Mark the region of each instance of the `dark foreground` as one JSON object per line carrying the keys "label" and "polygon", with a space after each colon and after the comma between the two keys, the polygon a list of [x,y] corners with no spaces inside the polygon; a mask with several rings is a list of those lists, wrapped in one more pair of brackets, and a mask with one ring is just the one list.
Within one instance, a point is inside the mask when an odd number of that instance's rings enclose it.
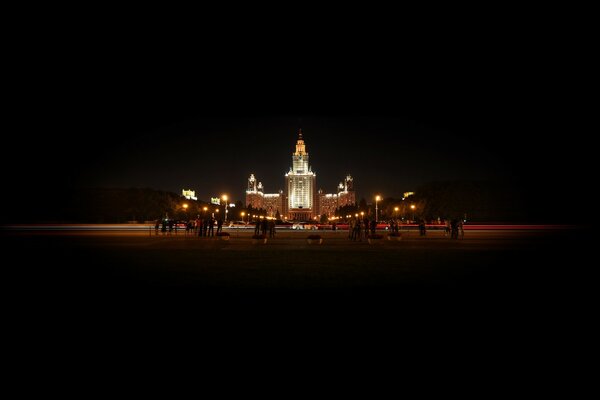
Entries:
{"label": "dark foreground", "polygon": [[345,315],[365,315],[396,319],[413,315],[451,315],[489,318],[493,316],[531,319],[560,304],[562,295],[574,284],[574,250],[580,233],[576,230],[550,232],[470,232],[464,240],[451,240],[436,232],[422,239],[415,234],[406,236],[399,242],[385,242],[378,245],[348,241],[345,234],[324,234],[325,240],[321,246],[307,245],[304,233],[281,235],[264,245],[253,245],[248,235],[233,236],[230,241],[181,236],[174,237],[108,234],[88,235],[10,234],[3,237],[9,257],[19,261],[14,265],[18,273],[9,286],[19,291],[15,303],[27,303],[35,309],[54,308],[58,312],[71,312],[86,315],[107,313],[116,316],[150,314],[183,315],[193,318],[230,315],[246,317],[253,314],[278,318],[297,316],[329,319]]}
{"label": "dark foreground", "polygon": [[[241,358],[246,360],[245,372],[254,370],[267,353],[279,359],[268,364],[273,368],[300,361],[327,370],[321,359],[353,369],[359,359],[373,359],[361,367],[372,368],[405,363],[410,352],[429,369],[434,358],[445,358],[451,371],[470,354],[472,367],[510,365],[510,372],[521,371],[529,383],[531,370],[551,372],[559,359],[584,352],[586,323],[591,320],[589,293],[582,289],[590,264],[582,262],[581,244],[584,234],[577,230],[537,232],[470,232],[464,240],[451,240],[432,233],[425,238],[409,236],[396,243],[386,242],[377,245],[349,242],[344,234],[325,234],[322,246],[307,245],[304,232],[283,234],[265,245],[253,245],[248,235],[241,234],[227,242],[210,239],[119,234],[90,234],[4,233],[2,237],[7,263],[3,264],[5,295],[3,322],[12,336],[6,343],[18,343],[18,362],[44,357],[47,372],[68,355],[73,365],[107,365],[128,370],[127,363],[120,366],[118,360],[130,354],[136,363],[153,363],[160,354],[177,355],[201,365],[217,366],[225,372]],[[180,365],[168,362],[168,368]],[[77,373],[86,377],[86,369]],[[485,367],[481,374],[490,376]]]}

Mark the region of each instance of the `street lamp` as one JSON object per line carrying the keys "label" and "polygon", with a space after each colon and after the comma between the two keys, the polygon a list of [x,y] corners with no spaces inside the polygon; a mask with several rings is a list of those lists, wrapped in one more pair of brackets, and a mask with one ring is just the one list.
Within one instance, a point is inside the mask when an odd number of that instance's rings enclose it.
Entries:
{"label": "street lamp", "polygon": [[378,221],[378,201],[382,199],[381,198],[378,194],[375,199],[376,201],[376,212],[375,219],[377,223]]}
{"label": "street lamp", "polygon": [[227,208],[227,204],[228,196],[226,195],[222,195],[222,198],[225,203],[225,214],[224,221],[227,222],[227,212],[228,212]]}
{"label": "street lamp", "polygon": [[244,221],[245,212],[241,212],[242,221]]}
{"label": "street lamp", "polygon": [[414,223],[414,215],[415,205],[413,204],[412,203],[410,207],[412,211],[412,220]]}
{"label": "street lamp", "polygon": [[187,212],[188,206],[188,204],[186,203],[185,202],[182,206],[184,210],[185,214],[186,221],[188,218]]}

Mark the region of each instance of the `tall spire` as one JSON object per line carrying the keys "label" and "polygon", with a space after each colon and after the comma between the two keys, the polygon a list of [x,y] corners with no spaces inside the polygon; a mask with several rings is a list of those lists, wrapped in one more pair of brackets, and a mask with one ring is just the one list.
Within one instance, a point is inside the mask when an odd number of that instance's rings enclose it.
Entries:
{"label": "tall spire", "polygon": [[300,128],[298,132],[299,136],[296,145],[296,152],[293,154],[296,156],[301,156],[305,155],[307,156],[304,140],[303,141],[302,129]]}

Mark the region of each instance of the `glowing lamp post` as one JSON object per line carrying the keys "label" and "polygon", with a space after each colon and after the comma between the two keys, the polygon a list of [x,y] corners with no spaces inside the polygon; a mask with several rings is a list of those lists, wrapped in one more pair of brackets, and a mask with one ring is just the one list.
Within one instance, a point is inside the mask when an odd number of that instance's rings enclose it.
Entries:
{"label": "glowing lamp post", "polygon": [[376,208],[375,219],[377,223],[378,221],[378,201],[382,199],[381,198],[378,194],[375,199],[376,201]]}
{"label": "glowing lamp post", "polygon": [[225,214],[224,221],[227,222],[227,212],[228,214],[227,206],[227,202],[228,198],[227,195],[222,195],[222,198],[225,203]]}
{"label": "glowing lamp post", "polygon": [[184,210],[185,214],[186,221],[188,218],[187,212],[188,206],[188,204],[186,203],[185,202],[182,206]]}
{"label": "glowing lamp post", "polygon": [[413,204],[412,203],[410,207],[412,211],[412,220],[414,223],[414,215],[415,205]]}

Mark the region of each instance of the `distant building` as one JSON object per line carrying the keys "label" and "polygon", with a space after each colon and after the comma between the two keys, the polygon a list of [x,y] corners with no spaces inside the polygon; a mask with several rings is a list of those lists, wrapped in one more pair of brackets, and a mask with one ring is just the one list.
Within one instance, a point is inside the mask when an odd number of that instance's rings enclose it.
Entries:
{"label": "distant building", "polygon": [[287,174],[285,174],[286,180],[286,192],[288,199],[288,218],[292,220],[305,221],[310,220],[317,216],[318,212],[316,208],[316,193],[315,189],[316,175],[311,169],[309,162],[309,155],[306,149],[302,134],[302,130],[300,129],[295,151],[292,155],[292,166]]}
{"label": "distant building", "polygon": [[255,208],[262,208],[264,195],[262,189],[262,183],[258,182],[253,174],[251,174],[248,180],[248,187],[246,191],[246,205]]}
{"label": "distant building", "polygon": [[338,194],[324,194],[321,188],[318,192],[318,205],[319,215],[325,215],[328,217],[334,216],[336,208],[356,204],[355,193],[353,187],[353,179],[351,175],[347,175],[346,179],[338,185]]}
{"label": "distant building", "polygon": [[182,191],[182,195],[187,199],[190,200],[197,200],[197,198],[195,195],[195,191],[191,190],[192,189],[188,190],[183,189]]}
{"label": "distant building", "polygon": [[338,207],[356,204],[353,182],[353,178],[349,175],[338,185],[338,194],[324,194],[322,190],[316,191],[316,175],[311,169],[309,162],[309,157],[303,137],[301,128],[298,135],[295,151],[292,155],[292,165],[290,169],[285,175],[285,189],[273,194],[265,194],[262,183],[257,180],[253,173],[249,176],[246,194],[246,205],[255,208],[261,208],[267,210],[267,216],[275,216],[278,210],[282,218],[291,220],[304,221],[316,219],[322,215],[332,216]]}
{"label": "distant building", "polygon": [[286,216],[287,212],[285,197],[282,189],[279,193],[271,194],[265,194],[262,183],[257,181],[253,173],[251,174],[248,180],[248,186],[246,192],[246,206],[250,206],[257,209],[263,209],[267,211],[267,216],[275,217],[278,210],[282,218]]}
{"label": "distant building", "polygon": [[280,192],[275,194],[264,194],[263,202],[263,206],[262,208],[266,210],[267,216],[274,217],[276,216],[278,211],[279,211],[281,218],[285,217],[286,212],[285,197],[281,189]]}

